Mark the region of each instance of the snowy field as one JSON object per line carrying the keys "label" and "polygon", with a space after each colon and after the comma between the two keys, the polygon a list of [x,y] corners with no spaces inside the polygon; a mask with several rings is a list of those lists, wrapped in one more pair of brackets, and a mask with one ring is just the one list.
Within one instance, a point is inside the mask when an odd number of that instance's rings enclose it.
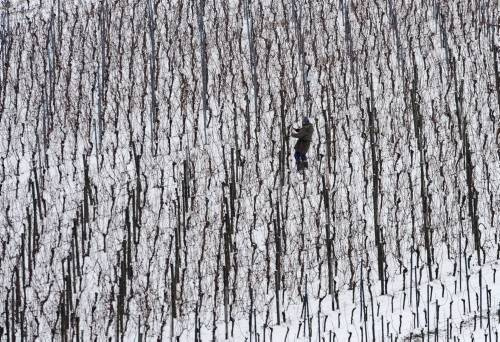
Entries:
{"label": "snowy field", "polygon": [[[500,324],[500,143],[500,11],[497,1],[427,0],[251,1],[81,0],[0,0],[0,318],[0,341],[339,341],[499,341]],[[297,173],[293,157],[295,139],[289,135],[307,115],[315,128],[305,175]]]}

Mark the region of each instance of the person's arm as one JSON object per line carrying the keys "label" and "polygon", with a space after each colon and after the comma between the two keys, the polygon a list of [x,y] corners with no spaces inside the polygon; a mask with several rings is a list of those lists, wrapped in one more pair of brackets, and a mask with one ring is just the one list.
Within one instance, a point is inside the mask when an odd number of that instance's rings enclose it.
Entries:
{"label": "person's arm", "polygon": [[291,134],[292,137],[300,139],[301,138],[305,137],[306,133],[306,130],[303,128],[299,129],[295,129],[296,131],[296,132]]}

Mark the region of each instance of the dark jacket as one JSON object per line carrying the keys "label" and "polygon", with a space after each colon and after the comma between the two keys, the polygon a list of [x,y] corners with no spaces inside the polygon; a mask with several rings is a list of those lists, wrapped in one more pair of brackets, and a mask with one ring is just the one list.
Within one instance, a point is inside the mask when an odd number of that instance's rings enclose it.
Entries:
{"label": "dark jacket", "polygon": [[291,134],[292,137],[298,138],[298,139],[294,147],[296,151],[301,153],[305,155],[309,149],[312,138],[313,132],[314,132],[312,124],[311,125],[310,123],[303,126],[299,129],[295,129],[296,132]]}

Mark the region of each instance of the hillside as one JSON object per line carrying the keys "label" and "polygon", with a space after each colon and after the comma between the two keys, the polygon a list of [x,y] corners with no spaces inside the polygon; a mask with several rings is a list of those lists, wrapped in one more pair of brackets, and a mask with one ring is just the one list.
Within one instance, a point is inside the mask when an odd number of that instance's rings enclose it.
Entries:
{"label": "hillside", "polygon": [[[500,236],[500,11],[497,1],[386,0],[287,1],[51,0],[1,1],[0,12],[0,341],[119,341],[177,340],[182,341],[497,341],[500,328]],[[309,116],[315,129],[304,176],[295,170],[293,127],[299,127],[303,116]]]}

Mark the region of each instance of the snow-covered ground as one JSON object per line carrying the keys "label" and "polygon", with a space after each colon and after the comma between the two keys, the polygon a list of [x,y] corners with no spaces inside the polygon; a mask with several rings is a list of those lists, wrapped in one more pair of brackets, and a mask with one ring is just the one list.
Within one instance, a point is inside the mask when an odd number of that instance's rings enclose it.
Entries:
{"label": "snow-covered ground", "polygon": [[[0,340],[65,340],[304,341],[497,341],[500,324],[500,240],[500,140],[499,9],[495,1],[240,1],[46,1],[1,1],[0,17]],[[290,130],[305,114],[311,118],[315,129],[305,179],[295,171]],[[378,252],[383,250],[382,281],[379,277]],[[380,230],[380,245],[376,241],[376,225]]]}

